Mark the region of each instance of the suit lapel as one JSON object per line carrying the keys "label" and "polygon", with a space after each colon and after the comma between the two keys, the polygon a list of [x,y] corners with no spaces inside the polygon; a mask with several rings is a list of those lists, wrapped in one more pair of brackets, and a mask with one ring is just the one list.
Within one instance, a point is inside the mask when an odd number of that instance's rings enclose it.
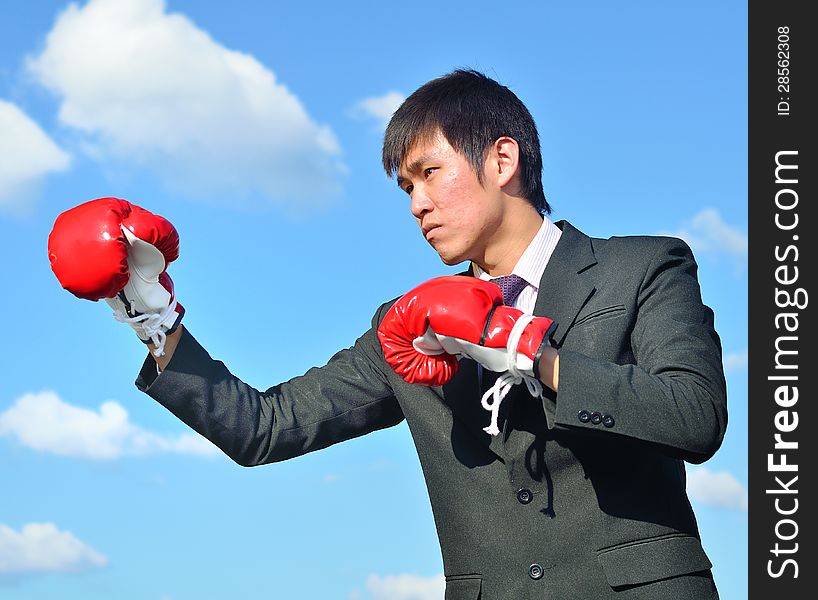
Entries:
{"label": "suit lapel", "polygon": [[555,224],[561,228],[563,232],[542,276],[534,311],[534,316],[546,316],[557,322],[557,327],[552,337],[555,346],[560,347],[579,312],[594,292],[595,288],[593,278],[590,274],[596,262],[590,238],[581,233],[566,221],[560,221]]}
{"label": "suit lapel", "polygon": [[[593,266],[597,263],[590,239],[565,221],[555,223],[563,232],[541,278],[537,300],[533,311],[535,316],[546,316],[557,322],[557,329],[551,338],[555,346],[560,346],[574,322],[577,315],[595,291]],[[507,407],[508,412],[503,434],[503,448],[494,450],[504,456],[510,480],[514,484],[517,480],[538,482],[537,497],[551,498],[550,477],[545,460],[545,447],[550,437],[549,430],[554,427],[555,403],[556,396],[550,389],[544,389],[544,397],[540,403],[525,393],[523,398],[519,390]],[[547,514],[553,514],[553,508],[548,500],[541,510]]]}

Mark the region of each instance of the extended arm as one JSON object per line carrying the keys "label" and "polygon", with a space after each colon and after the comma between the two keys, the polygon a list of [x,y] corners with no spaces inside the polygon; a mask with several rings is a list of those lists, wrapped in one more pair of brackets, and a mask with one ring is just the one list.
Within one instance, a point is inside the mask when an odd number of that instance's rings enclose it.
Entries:
{"label": "extended arm", "polygon": [[239,464],[252,465],[281,460],[398,423],[404,417],[380,367],[380,349],[373,330],[361,337],[352,348],[337,353],[325,367],[261,392],[238,379],[219,361],[214,360],[180,324],[184,311],[177,301],[166,266],[178,257],[179,235],[168,220],[122,199],[99,198],[67,210],[58,217],[49,237],[48,250],[52,269],[63,287],[78,297],[93,300],[103,299],[114,309],[116,318],[134,328],[140,339],[151,347],[150,357],[146,359],[136,384],[201,434],[206,436]]}
{"label": "extended arm", "polygon": [[377,342],[374,331],[367,332],[350,348],[337,353],[324,367],[312,369],[303,375],[261,392],[233,375],[222,362],[212,358],[187,330],[182,330],[165,354],[171,356],[162,367],[163,356],[156,360],[163,372],[157,376],[154,360],[147,357],[136,383],[137,387],[155,399],[192,428],[214,443],[239,465],[250,466],[283,460],[399,423],[404,418],[383,373],[377,366]]}

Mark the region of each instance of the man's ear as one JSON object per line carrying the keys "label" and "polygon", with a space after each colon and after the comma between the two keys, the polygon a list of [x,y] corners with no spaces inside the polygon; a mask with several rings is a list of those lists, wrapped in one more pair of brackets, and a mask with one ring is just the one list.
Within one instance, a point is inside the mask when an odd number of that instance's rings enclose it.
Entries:
{"label": "man's ear", "polygon": [[496,178],[498,186],[502,188],[507,186],[513,180],[519,169],[519,147],[517,142],[512,137],[504,136],[497,139],[493,144],[490,155],[490,162],[489,166]]}

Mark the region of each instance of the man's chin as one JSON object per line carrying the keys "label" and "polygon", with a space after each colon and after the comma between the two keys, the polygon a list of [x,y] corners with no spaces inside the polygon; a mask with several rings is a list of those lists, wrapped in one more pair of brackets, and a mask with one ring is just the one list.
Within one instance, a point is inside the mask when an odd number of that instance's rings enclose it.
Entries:
{"label": "man's chin", "polygon": [[438,254],[442,262],[448,266],[453,266],[461,263],[467,260],[466,258],[461,255],[453,255],[438,251]]}
{"label": "man's chin", "polygon": [[458,252],[447,246],[442,240],[435,239],[428,242],[433,249],[438,255],[442,262],[448,266],[453,266],[468,260],[464,252]]}

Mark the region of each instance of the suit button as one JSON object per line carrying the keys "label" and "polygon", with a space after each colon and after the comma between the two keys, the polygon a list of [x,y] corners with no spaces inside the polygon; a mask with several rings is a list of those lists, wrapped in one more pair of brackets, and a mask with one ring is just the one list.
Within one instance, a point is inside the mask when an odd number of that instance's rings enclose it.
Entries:
{"label": "suit button", "polygon": [[602,423],[604,426],[609,428],[614,426],[615,422],[614,418],[610,415],[604,415],[603,418]]}
{"label": "suit button", "polygon": [[578,413],[577,417],[579,421],[583,423],[587,423],[591,418],[591,414],[586,410],[580,410]]}
{"label": "suit button", "polygon": [[518,501],[522,504],[527,504],[531,502],[533,498],[533,493],[529,490],[525,488],[521,488],[521,489],[517,491],[516,496]]}
{"label": "suit button", "polygon": [[602,414],[598,412],[593,412],[591,415],[590,420],[592,424],[597,425],[601,423],[603,419]]}
{"label": "suit button", "polygon": [[544,571],[541,565],[535,563],[529,566],[528,573],[532,579],[537,580],[543,577]]}

